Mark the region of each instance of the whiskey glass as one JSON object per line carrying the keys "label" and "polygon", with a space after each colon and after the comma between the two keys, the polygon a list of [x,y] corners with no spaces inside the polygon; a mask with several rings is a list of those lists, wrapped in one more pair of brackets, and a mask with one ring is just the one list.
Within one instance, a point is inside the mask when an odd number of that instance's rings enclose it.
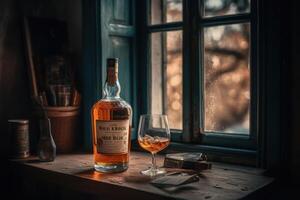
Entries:
{"label": "whiskey glass", "polygon": [[149,176],[153,176],[160,175],[166,173],[165,170],[161,169],[156,166],[156,161],[155,154],[164,149],[169,145],[170,141],[170,131],[167,117],[166,115],[158,114],[144,114],[146,115],[141,115],[139,123],[138,134],[138,141],[140,146],[144,149],[148,151],[152,154],[152,166],[148,169],[141,171],[142,174]]}

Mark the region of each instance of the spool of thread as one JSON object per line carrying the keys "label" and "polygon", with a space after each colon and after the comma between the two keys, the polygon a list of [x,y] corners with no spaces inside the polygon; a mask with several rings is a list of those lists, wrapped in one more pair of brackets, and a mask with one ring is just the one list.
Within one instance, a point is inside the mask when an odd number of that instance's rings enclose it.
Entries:
{"label": "spool of thread", "polygon": [[15,158],[24,158],[29,157],[30,153],[29,146],[29,122],[28,120],[20,119],[10,119],[12,120],[8,120],[10,134],[11,136],[11,141],[10,146],[11,152],[11,156]]}

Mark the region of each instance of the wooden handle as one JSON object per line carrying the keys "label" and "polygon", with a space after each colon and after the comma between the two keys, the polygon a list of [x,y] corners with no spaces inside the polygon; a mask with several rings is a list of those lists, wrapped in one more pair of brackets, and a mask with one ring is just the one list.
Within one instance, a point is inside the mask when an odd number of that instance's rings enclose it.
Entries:
{"label": "wooden handle", "polygon": [[31,82],[31,90],[32,94],[34,97],[38,97],[38,90],[37,86],[35,70],[34,66],[32,50],[31,41],[30,32],[29,27],[28,20],[25,16],[24,21],[24,23],[25,39],[27,55],[27,63],[29,67],[29,78]]}

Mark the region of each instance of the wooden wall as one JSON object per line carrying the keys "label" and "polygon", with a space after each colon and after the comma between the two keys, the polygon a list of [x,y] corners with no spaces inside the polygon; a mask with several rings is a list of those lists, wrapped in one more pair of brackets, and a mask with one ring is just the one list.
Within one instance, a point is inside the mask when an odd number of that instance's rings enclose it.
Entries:
{"label": "wooden wall", "polygon": [[73,57],[73,63],[76,69],[77,68],[81,67],[81,46],[82,48],[81,39],[82,35],[81,26],[81,0],[63,0],[59,1],[55,0],[28,0],[24,1],[20,0],[1,0],[0,3],[0,135],[0,156],[7,156],[8,150],[7,118],[28,118],[30,115],[31,106],[29,90],[29,84],[27,74],[27,66],[25,60],[25,54],[22,35],[22,18],[24,15],[33,16],[49,17],[64,20],[68,23],[70,44]]}

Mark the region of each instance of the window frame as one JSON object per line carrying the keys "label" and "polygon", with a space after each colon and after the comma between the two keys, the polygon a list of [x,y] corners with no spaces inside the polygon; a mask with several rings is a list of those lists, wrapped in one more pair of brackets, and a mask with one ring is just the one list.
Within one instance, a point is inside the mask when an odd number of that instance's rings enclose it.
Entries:
{"label": "window frame", "polygon": [[[250,39],[251,43],[250,47],[251,101],[251,116],[256,116],[257,110],[256,96],[257,86],[257,62],[256,51],[257,47],[256,43],[257,39],[257,22],[256,12],[252,12],[257,10],[256,1],[251,0],[251,8],[249,13],[202,18],[203,6],[203,1],[193,1],[183,0],[183,20],[180,22],[173,22],[162,24],[150,24],[151,14],[151,0],[147,0],[146,5],[146,16],[143,18],[147,20],[144,24],[146,32],[146,42],[148,52],[146,53],[148,57],[143,65],[148,67],[147,83],[150,81],[150,71],[151,67],[150,36],[151,33],[172,31],[182,30],[183,34],[183,96],[186,98],[183,98],[183,130],[172,129],[172,141],[189,143],[189,142],[206,145],[219,146],[233,148],[255,150],[257,138],[256,135],[257,125],[256,120],[250,119],[250,136],[241,134],[223,134],[219,132],[213,133],[206,133],[202,130],[204,118],[202,118],[204,109],[203,93],[201,89],[203,81],[203,77],[201,73],[203,73],[203,44],[203,28],[212,26],[242,23],[250,23],[251,29]],[[147,96],[148,105],[146,112],[151,111],[150,101],[151,97]],[[149,82],[146,91],[151,91]],[[189,49],[196,49],[193,52]]]}
{"label": "window frame", "polygon": [[[252,0],[251,3],[250,13],[236,14],[205,18],[201,18],[202,11],[200,4],[204,1],[195,1],[183,0],[183,21],[179,22],[173,22],[162,24],[150,24],[148,19],[151,19],[151,1],[148,0],[144,3],[140,3],[137,7],[140,12],[137,30],[141,31],[139,33],[141,42],[140,45],[148,48],[141,48],[143,53],[139,52],[140,65],[148,67],[140,73],[143,80],[148,80],[142,89],[144,94],[142,100],[147,105],[140,111],[147,114],[150,110],[150,97],[147,91],[150,87],[151,82],[149,79],[149,75],[151,68],[150,33],[159,32],[182,30],[183,34],[183,97],[183,130],[178,130],[172,129],[172,139],[174,150],[183,144],[189,144],[194,144],[194,148],[188,148],[189,145],[186,145],[186,150],[195,151],[196,148],[205,152],[227,152],[228,155],[243,155],[250,158],[256,157],[258,152],[258,127],[260,119],[260,115],[258,111],[259,100],[257,99],[259,90],[258,85],[259,78],[257,52],[258,54],[258,9],[258,0]],[[203,119],[200,118],[203,111],[199,109],[203,103],[203,95],[198,88],[202,87],[201,80],[202,82],[200,67],[196,67],[202,65],[201,61],[202,57],[200,44],[203,40],[203,27],[216,25],[235,24],[244,22],[249,23],[251,32],[250,41],[251,41],[250,50],[251,96],[250,109],[251,107],[250,131],[250,135],[234,134],[208,134],[203,132]],[[196,49],[192,53],[190,49]],[[257,162],[254,158],[253,164]]]}

